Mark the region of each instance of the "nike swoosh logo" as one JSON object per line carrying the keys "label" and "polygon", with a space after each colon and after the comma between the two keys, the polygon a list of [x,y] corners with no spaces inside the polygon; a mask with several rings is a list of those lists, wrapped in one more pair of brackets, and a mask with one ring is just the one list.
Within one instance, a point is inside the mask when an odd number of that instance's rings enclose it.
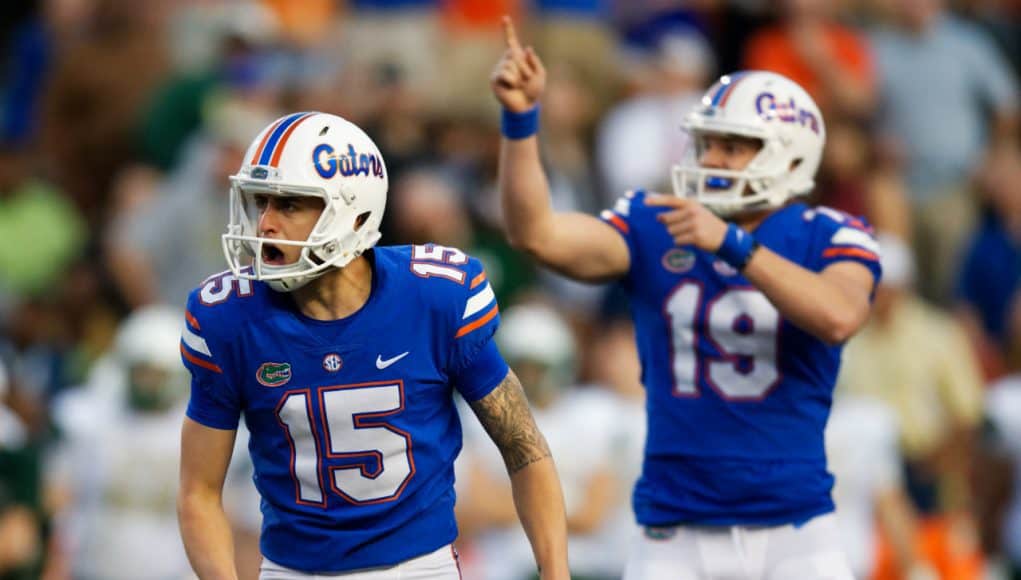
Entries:
{"label": "nike swoosh logo", "polygon": [[377,355],[376,364],[377,369],[382,370],[390,366],[395,363],[409,354],[409,350],[403,353],[388,359],[382,359],[381,355]]}

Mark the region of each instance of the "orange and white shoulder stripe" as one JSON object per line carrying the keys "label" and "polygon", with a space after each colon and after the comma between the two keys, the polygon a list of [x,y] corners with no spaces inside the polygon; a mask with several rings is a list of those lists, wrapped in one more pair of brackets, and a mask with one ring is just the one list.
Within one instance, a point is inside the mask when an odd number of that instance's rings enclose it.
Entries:
{"label": "orange and white shoulder stripe", "polygon": [[603,210],[600,214],[600,218],[622,233],[626,235],[629,231],[629,226],[626,219],[630,214],[631,204],[635,195],[635,191],[628,191],[616,201],[613,210]]}
{"label": "orange and white shoulder stripe", "polygon": [[186,312],[186,318],[187,324],[183,327],[180,348],[183,357],[189,362],[195,365],[217,373],[222,373],[222,369],[212,361],[212,353],[205,339],[195,332],[200,330],[200,326],[197,320],[190,312]]}
{"label": "orange and white shoulder stripe", "polygon": [[483,273],[475,277],[471,282],[470,289],[471,294],[466,303],[461,319],[462,323],[454,337],[459,338],[483,326],[495,317],[498,313],[498,307],[495,294],[490,284]]}
{"label": "orange and white shoulder stripe", "polygon": [[824,250],[823,255],[826,259],[840,256],[853,257],[869,260],[878,261],[880,252],[879,244],[873,236],[864,230],[848,226],[843,226],[834,233],[830,240],[832,246]]}

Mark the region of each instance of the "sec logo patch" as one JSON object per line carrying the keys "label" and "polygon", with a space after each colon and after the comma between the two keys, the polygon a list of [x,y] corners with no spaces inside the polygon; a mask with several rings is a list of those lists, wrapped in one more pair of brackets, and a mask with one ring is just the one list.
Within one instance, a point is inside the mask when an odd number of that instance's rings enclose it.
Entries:
{"label": "sec logo patch", "polygon": [[343,362],[340,356],[335,353],[331,353],[324,356],[322,363],[324,370],[331,372],[337,372],[342,368]]}
{"label": "sec logo patch", "polygon": [[687,272],[693,268],[696,260],[696,255],[691,251],[679,248],[673,248],[665,253],[661,261],[664,268],[670,272],[679,273]]}

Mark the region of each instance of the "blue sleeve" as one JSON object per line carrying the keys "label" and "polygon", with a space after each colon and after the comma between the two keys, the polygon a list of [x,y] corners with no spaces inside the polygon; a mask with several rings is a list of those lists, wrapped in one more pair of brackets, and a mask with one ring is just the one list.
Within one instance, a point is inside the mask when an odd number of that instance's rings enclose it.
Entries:
{"label": "blue sleeve", "polygon": [[[491,343],[500,321],[498,304],[481,262],[474,258],[469,258],[466,267],[466,282],[452,303],[453,335],[447,370],[455,385],[469,401],[485,395],[476,391],[494,387],[486,382],[492,374],[499,374],[499,369],[493,370],[491,353],[483,354],[487,346]],[[475,377],[475,371],[485,371]]]}
{"label": "blue sleeve", "polygon": [[226,348],[218,344],[213,335],[217,320],[209,314],[209,307],[202,305],[195,291],[189,297],[180,349],[183,363],[192,375],[191,396],[186,413],[189,418],[208,427],[230,430],[237,429],[241,413],[241,402],[237,388],[230,378],[230,366],[223,364],[229,355]]}
{"label": "blue sleeve", "polygon": [[507,375],[510,369],[493,340],[489,340],[482,347],[473,360],[469,361],[465,367],[455,370],[456,374],[452,375],[453,383],[468,403],[476,401],[486,396],[500,384]]}
{"label": "blue sleeve", "polygon": [[817,272],[835,263],[845,261],[857,262],[869,269],[874,278],[873,290],[881,280],[880,251],[879,244],[874,235],[873,229],[864,219],[825,207],[818,207],[812,212],[812,219],[820,221],[820,238],[815,259]]}
{"label": "blue sleeve", "polygon": [[617,199],[612,209],[603,210],[599,215],[600,219],[612,227],[625,240],[633,264],[637,249],[632,212],[633,207],[643,204],[644,192],[640,191],[629,191]]}

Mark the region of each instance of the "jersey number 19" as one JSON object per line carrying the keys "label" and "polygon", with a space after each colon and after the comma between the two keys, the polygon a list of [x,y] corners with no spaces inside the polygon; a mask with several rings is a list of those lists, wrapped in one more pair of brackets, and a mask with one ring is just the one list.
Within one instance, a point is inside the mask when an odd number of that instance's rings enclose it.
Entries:
{"label": "jersey number 19", "polygon": [[[778,381],[780,376],[777,366],[777,342],[780,318],[779,313],[762,293],[750,288],[728,288],[708,302],[704,301],[702,284],[687,282],[676,287],[666,302],[672,340],[672,365],[675,387],[675,395],[683,397],[699,396],[698,381],[700,373],[704,373],[705,381],[726,399],[752,401],[762,399]],[[719,354],[699,359],[698,350],[708,347],[703,340],[711,343]],[[701,315],[703,321],[704,336],[699,336],[697,321]]]}

